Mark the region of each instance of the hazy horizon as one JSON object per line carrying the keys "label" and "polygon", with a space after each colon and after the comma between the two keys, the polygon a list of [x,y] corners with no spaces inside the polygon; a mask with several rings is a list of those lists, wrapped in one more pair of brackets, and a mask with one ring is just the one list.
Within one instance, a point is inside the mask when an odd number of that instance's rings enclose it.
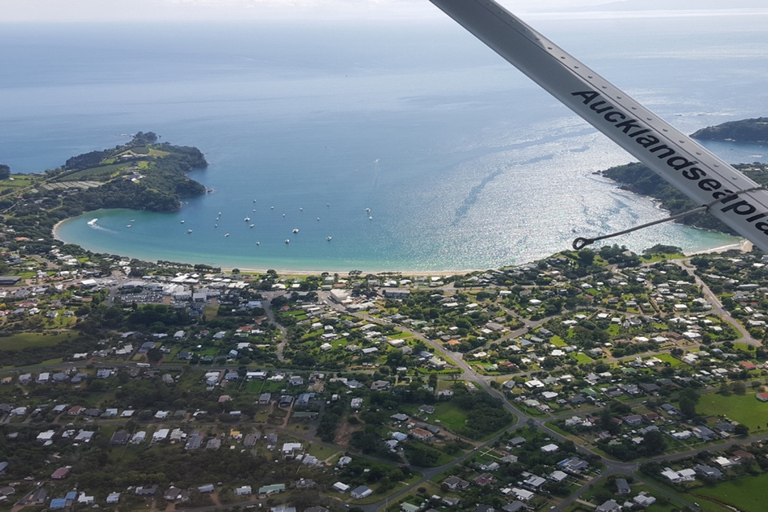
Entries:
{"label": "hazy horizon", "polygon": [[[184,22],[257,21],[283,20],[288,21],[414,21],[439,22],[446,17],[427,0],[130,0],[27,0],[20,2],[13,0],[0,0],[4,23],[140,22],[169,21]],[[598,0],[550,0],[544,3],[536,0],[499,0],[505,7],[530,19],[567,16],[577,13],[581,16],[610,17],[679,15],[724,15],[752,10],[756,15],[768,15],[768,9],[763,0],[732,0],[726,4],[719,0],[699,0],[693,7],[688,0],[648,0],[640,3],[623,0],[612,1]]]}

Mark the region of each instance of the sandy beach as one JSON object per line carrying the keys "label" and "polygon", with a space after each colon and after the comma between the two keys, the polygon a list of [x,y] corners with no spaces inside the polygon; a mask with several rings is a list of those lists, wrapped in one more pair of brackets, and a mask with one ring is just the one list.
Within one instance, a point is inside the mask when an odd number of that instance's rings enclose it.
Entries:
{"label": "sandy beach", "polygon": [[[377,271],[368,271],[361,268],[361,275],[385,276],[389,275],[405,277],[425,276],[432,277],[446,277],[467,274],[487,269],[472,269],[437,271],[399,270]],[[264,274],[269,270],[274,270],[281,276],[303,276],[320,275],[324,273],[348,276],[348,271],[336,271],[319,269],[313,270],[299,270],[274,267],[269,268],[222,266],[223,271],[230,271],[237,267],[242,273]],[[740,243],[733,244],[692,252],[686,252],[685,256],[693,256],[699,254],[721,253],[731,250],[739,250],[743,252],[749,252],[752,248],[752,243],[744,238]],[[55,240],[65,243],[68,243],[59,236],[59,227],[70,219],[64,219],[54,225],[52,233]],[[197,264],[194,262],[187,262],[191,265]]]}

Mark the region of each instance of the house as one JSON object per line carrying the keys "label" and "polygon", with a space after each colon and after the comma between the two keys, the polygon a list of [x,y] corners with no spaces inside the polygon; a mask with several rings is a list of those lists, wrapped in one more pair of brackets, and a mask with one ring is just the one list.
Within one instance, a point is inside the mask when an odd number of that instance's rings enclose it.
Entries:
{"label": "house", "polygon": [[540,449],[542,453],[547,454],[558,452],[559,448],[556,444],[552,443],[541,447]]}
{"label": "house", "polygon": [[386,381],[381,380],[377,380],[372,383],[370,389],[374,391],[384,391],[389,389],[390,385],[390,383]]}
{"label": "house", "polygon": [[405,502],[403,502],[400,508],[401,512],[417,512],[419,511],[421,507]]}
{"label": "house", "polygon": [[434,435],[430,432],[424,429],[416,427],[411,432],[411,436],[415,439],[421,441],[429,441],[433,439]]}
{"label": "house", "polygon": [[361,485],[351,491],[350,496],[354,499],[362,499],[366,497],[371,495],[373,491],[369,488],[367,486]]}
{"label": "house", "polygon": [[703,465],[697,465],[693,468],[696,473],[705,478],[715,480],[719,479],[723,477],[723,473],[719,470],[715,468],[709,466]]}
{"label": "house", "polygon": [[51,500],[49,505],[49,509],[53,510],[57,510],[64,509],[67,505],[67,500],[64,498],[55,498]]}
{"label": "house", "polygon": [[484,504],[478,504],[475,509],[475,512],[495,512],[495,510],[492,506]]}
{"label": "house", "polygon": [[675,483],[690,481],[695,480],[695,476],[696,472],[692,469],[684,469],[679,471],[675,471],[669,468],[665,468],[661,475],[665,477],[672,482]]}
{"label": "house", "polygon": [[112,492],[107,496],[106,501],[107,504],[115,504],[119,502],[120,497],[121,493],[117,492]]}
{"label": "house", "polygon": [[442,482],[448,489],[453,490],[463,490],[469,487],[470,482],[462,479],[456,476],[452,476],[447,478]]}
{"label": "house", "polygon": [[621,495],[625,495],[631,493],[631,489],[626,479],[622,478],[617,478],[615,482],[617,489],[617,494]]}
{"label": "house", "polygon": [[477,477],[473,480],[475,484],[481,487],[484,487],[488,485],[494,480],[493,476],[487,473],[483,473]]}
{"label": "house", "polygon": [[517,499],[523,501],[528,501],[536,495],[531,491],[514,487],[511,489],[511,493],[514,494]]}
{"label": "house", "polygon": [[197,488],[199,493],[210,493],[214,492],[214,485],[212,484],[207,484],[200,486]]}
{"label": "house", "polygon": [[502,509],[503,512],[521,512],[526,511],[528,507],[522,502],[517,500],[503,506]]}
{"label": "house", "polygon": [[63,467],[56,470],[51,474],[51,478],[55,480],[63,480],[69,475],[71,467]]}
{"label": "house", "polygon": [[549,475],[549,479],[555,482],[561,482],[567,478],[568,474],[562,471],[558,470],[556,470]]}
{"label": "house", "polygon": [[419,406],[418,410],[422,413],[427,415],[434,414],[435,410],[435,406],[431,405],[425,405],[427,404]]}
{"label": "house", "polygon": [[284,443],[281,451],[285,455],[292,455],[296,451],[301,451],[304,446],[300,443]]}
{"label": "house", "polygon": [[157,491],[157,485],[152,485],[154,486],[148,487],[140,486],[135,488],[135,495],[140,496],[154,496]]}
{"label": "house", "polygon": [[174,486],[172,486],[163,493],[163,498],[167,501],[173,502],[180,501],[185,502],[189,500],[189,491],[178,488]]}
{"label": "house", "polygon": [[546,482],[545,478],[532,474],[528,474],[527,478],[522,483],[522,485],[532,490],[536,490],[537,489]]}
{"label": "house", "polygon": [[332,488],[337,491],[341,493],[344,493],[350,490],[350,486],[339,481],[333,484]]}
{"label": "house", "polygon": [[646,508],[656,502],[656,498],[648,495],[646,491],[643,491],[637,496],[633,498],[634,502],[639,505]]}
{"label": "house", "polygon": [[620,512],[621,508],[619,504],[614,500],[608,500],[601,505],[596,508],[594,512]]}
{"label": "house", "polygon": [[407,420],[408,420],[408,416],[402,413],[398,413],[391,416],[389,417],[396,422],[403,422]]}
{"label": "house", "polygon": [[259,488],[258,493],[260,495],[264,495],[269,496],[273,494],[282,493],[280,492],[285,492],[285,484],[270,484],[272,485],[267,485]]}

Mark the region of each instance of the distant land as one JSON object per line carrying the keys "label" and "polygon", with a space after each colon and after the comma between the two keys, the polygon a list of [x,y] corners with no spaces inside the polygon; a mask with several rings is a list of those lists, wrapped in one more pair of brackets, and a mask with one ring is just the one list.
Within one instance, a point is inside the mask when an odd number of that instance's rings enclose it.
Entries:
{"label": "distant land", "polygon": [[748,119],[723,123],[719,125],[707,127],[699,130],[690,136],[695,139],[746,142],[768,142],[768,117],[761,117],[759,118]]}
{"label": "distant land", "polygon": [[[663,208],[669,211],[672,216],[696,207],[700,206],[686,196],[642,163],[635,162],[615,167],[599,172],[604,176],[619,183],[623,189],[658,200]],[[706,140],[749,142],[768,142],[768,118],[759,118],[728,122],[698,130],[690,137]],[[695,227],[740,236],[735,231],[713,216],[700,212],[684,218],[678,222]],[[740,171],[759,184],[768,186],[768,165],[756,162],[751,164],[733,164],[734,168]]]}

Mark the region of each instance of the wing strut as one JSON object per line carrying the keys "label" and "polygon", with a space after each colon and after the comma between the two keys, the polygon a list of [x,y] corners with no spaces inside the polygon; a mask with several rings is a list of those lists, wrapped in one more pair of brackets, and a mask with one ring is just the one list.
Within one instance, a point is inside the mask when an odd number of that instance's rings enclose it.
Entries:
{"label": "wing strut", "polygon": [[483,42],[577,114],[698,204],[705,205],[708,212],[768,253],[768,191],[676,129],[492,0],[429,0]]}

